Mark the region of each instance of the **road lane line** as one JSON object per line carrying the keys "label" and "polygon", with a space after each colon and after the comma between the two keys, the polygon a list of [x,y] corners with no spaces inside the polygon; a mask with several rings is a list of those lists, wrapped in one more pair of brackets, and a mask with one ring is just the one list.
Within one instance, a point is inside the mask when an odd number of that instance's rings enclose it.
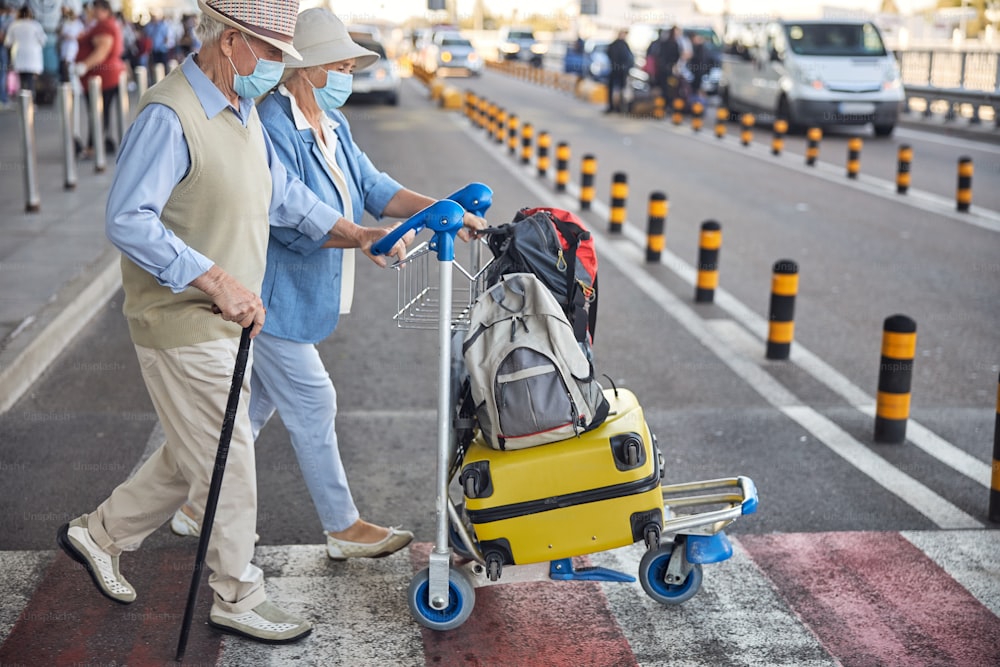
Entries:
{"label": "road lane line", "polygon": [[[591,230],[602,249],[602,257],[614,264],[627,278],[709,350],[766,400],[816,437],[833,451],[940,527],[945,528],[981,528],[982,524],[925,486],[901,472],[813,409],[803,405],[801,401],[756,363],[736,354],[713,330],[720,328],[718,324],[711,325],[643,269],[645,259],[636,243],[618,244],[607,241],[602,234]],[[551,200],[572,210],[570,196],[549,192],[534,178],[527,177],[528,170],[504,160],[496,160],[541,201]],[[482,144],[479,136],[468,132]],[[729,334],[735,336],[731,326]]]}

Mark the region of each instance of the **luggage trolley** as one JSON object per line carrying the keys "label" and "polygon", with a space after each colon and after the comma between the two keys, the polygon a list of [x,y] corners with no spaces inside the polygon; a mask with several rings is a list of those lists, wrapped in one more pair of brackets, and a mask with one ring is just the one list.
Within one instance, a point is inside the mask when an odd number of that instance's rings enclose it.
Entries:
{"label": "luggage trolley", "polygon": [[[484,288],[483,242],[472,242],[468,268],[455,260],[455,239],[466,210],[482,216],[492,201],[492,191],[483,184],[473,183],[417,213],[372,247],[373,254],[386,253],[405,233],[429,228],[434,236],[394,266],[399,275],[398,310],[394,318],[400,328],[437,329],[439,341],[435,521],[435,538],[427,567],[413,576],[407,592],[409,611],[420,625],[439,632],[457,628],[470,617],[475,601],[475,588],[503,583],[547,580],[636,582],[636,577],[604,567],[574,567],[572,558],[644,541],[646,550],[638,566],[638,579],[646,594],[664,605],[680,604],[696,594],[702,583],[702,565],[724,561],[732,555],[732,546],[723,530],[741,516],[756,512],[757,492],[752,479],[742,476],[675,484],[662,484],[664,460],[633,396],[627,389],[605,389],[613,413],[603,425],[579,438],[525,450],[502,452],[488,449],[478,436],[466,447],[459,446],[451,420],[455,417],[454,374],[456,332],[468,330],[471,307]],[[605,489],[558,493],[533,502],[519,503],[512,515],[500,508],[477,509],[481,498],[494,495],[488,476],[489,466],[528,464],[515,475],[529,474],[533,456],[555,457],[557,467],[578,454],[579,440],[609,440],[616,469],[635,472],[623,487],[635,497],[653,498],[653,510],[632,513],[630,526],[617,533],[586,524],[591,516],[604,517],[579,498],[592,499]],[[515,539],[497,539],[487,533],[509,516],[547,517]],[[550,536],[553,526],[573,526],[561,544]],[[451,492],[452,483],[461,488],[463,500],[455,503]],[[606,532],[613,534],[602,542],[592,542]],[[464,560],[452,563],[452,552]]]}

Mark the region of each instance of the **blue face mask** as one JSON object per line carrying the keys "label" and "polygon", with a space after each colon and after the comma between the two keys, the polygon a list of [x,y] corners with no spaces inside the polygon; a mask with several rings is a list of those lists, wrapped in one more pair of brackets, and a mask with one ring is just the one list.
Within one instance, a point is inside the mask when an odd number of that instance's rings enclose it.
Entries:
{"label": "blue face mask", "polygon": [[230,62],[234,69],[234,90],[239,97],[246,98],[256,98],[266,93],[279,83],[285,67],[284,63],[259,59],[255,54],[246,39],[241,33],[245,42],[257,61],[254,71],[249,75],[240,75],[230,57]]}
{"label": "blue face mask", "polygon": [[336,110],[344,105],[352,92],[353,75],[329,70],[327,76],[327,81],[324,87],[320,88],[313,87],[313,92],[319,107],[324,111]]}

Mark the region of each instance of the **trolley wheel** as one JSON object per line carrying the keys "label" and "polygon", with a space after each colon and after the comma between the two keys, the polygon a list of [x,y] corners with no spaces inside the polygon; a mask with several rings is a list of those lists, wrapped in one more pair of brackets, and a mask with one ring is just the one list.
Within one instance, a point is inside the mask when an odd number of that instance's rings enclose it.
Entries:
{"label": "trolley wheel", "polygon": [[647,551],[640,562],[638,574],[639,581],[647,594],[659,603],[667,605],[677,605],[686,601],[695,595],[700,588],[703,577],[702,566],[694,563],[684,582],[680,584],[668,584],[665,580],[668,566],[673,550],[673,545],[663,544],[657,549]]}
{"label": "trolley wheel", "polygon": [[414,576],[408,588],[407,600],[411,614],[419,624],[432,630],[447,631],[461,626],[471,614],[475,603],[475,590],[463,572],[453,570],[449,570],[449,601],[444,609],[434,609],[428,600],[429,578],[429,568],[425,568]]}

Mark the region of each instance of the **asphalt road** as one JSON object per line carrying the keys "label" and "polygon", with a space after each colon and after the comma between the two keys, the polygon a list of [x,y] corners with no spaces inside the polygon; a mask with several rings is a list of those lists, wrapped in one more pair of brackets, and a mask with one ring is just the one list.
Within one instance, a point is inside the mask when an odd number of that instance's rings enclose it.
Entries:
{"label": "asphalt road", "polygon": [[[587,152],[598,158],[597,201],[583,216],[595,231],[600,263],[600,314],[594,349],[598,370],[637,393],[666,457],[668,483],[742,474],[753,478],[761,492],[760,512],[734,523],[729,532],[742,537],[857,531],[928,531],[992,528],[987,510],[1000,350],[996,333],[1000,324],[1000,162],[997,147],[902,129],[891,139],[866,138],[859,180],[843,175],[848,131],[827,133],[817,168],[804,166],[802,138],[789,138],[782,156],[771,156],[768,136],[759,127],[754,145],[741,147],[735,125],[724,140],[662,121],[603,115],[600,108],[559,93],[490,73],[457,84],[497,103],[572,147],[570,193],[555,194],[551,172],[542,178],[462,116],[432,108],[422,88],[408,82],[399,108],[353,105],[346,109],[356,138],[375,163],[413,189],[441,197],[470,181],[486,182],[495,192],[490,222],[503,223],[525,205],[575,208],[580,157]],[[22,400],[0,419],[0,460],[4,461],[0,550],[49,550],[59,524],[93,508],[132,470],[156,437],[156,418],[141,381],[116,295]],[[396,274],[361,261],[354,311],[319,348],[338,390],[341,447],[357,503],[367,519],[412,528],[421,542],[433,541],[436,354],[435,332],[395,328]],[[258,440],[261,545],[317,545],[323,538],[282,424],[274,418]],[[871,441],[883,319],[898,312],[912,317],[919,325],[908,442],[895,446]],[[801,266],[792,359],[767,362],[763,355],[772,264],[787,257]],[[692,303],[699,225],[708,218],[723,225],[719,288],[714,305]],[[667,251],[655,266],[643,262],[647,196],[661,190],[668,194]],[[629,189],[627,233],[611,239],[606,229],[611,173],[626,172]],[[958,155],[971,155],[977,165],[972,213],[954,213],[955,166]],[[909,195],[896,195],[893,183],[897,145],[905,141],[915,148],[913,184]],[[147,540],[146,550],[176,546],[178,540],[164,527]]]}

